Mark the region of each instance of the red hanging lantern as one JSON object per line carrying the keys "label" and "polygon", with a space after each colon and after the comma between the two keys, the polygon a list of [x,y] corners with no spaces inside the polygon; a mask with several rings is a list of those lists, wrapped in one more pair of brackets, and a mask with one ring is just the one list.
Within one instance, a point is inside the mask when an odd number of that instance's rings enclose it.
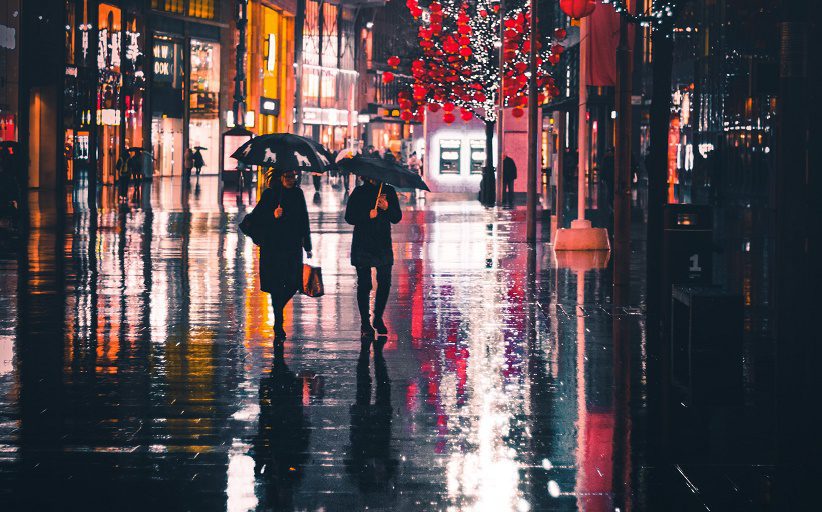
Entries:
{"label": "red hanging lantern", "polygon": [[455,115],[451,112],[447,112],[443,115],[443,119],[445,123],[449,124],[453,123],[456,119]]}
{"label": "red hanging lantern", "polygon": [[393,82],[395,78],[394,74],[391,72],[387,71],[383,73],[382,78],[383,82],[387,84]]}
{"label": "red hanging lantern", "polygon": [[554,31],[554,38],[558,40],[564,40],[567,36],[567,30],[563,28],[559,28]]}
{"label": "red hanging lantern", "polygon": [[560,8],[565,14],[575,19],[580,19],[589,16],[596,9],[596,0],[560,0]]}
{"label": "red hanging lantern", "polygon": [[459,53],[462,57],[467,58],[469,58],[472,54],[473,53],[470,47],[464,47],[460,48]]}
{"label": "red hanging lantern", "polygon": [[397,56],[392,56],[387,59],[387,64],[392,67],[395,68],[399,67],[400,62],[400,58]]}
{"label": "red hanging lantern", "polygon": [[460,116],[463,121],[470,121],[473,117],[473,113],[470,111],[465,109],[461,109],[461,113]]}
{"label": "red hanging lantern", "polygon": [[403,110],[400,115],[400,117],[403,121],[408,122],[413,118],[413,113],[408,110]]}
{"label": "red hanging lantern", "polygon": [[429,111],[433,112],[431,113],[435,113],[440,110],[440,105],[436,103],[430,103],[428,106]]}
{"label": "red hanging lantern", "polygon": [[524,114],[524,109],[520,107],[515,107],[512,111],[512,113],[513,117],[517,118],[521,118]]}
{"label": "red hanging lantern", "polygon": [[455,109],[455,105],[452,102],[448,102],[444,104],[443,108],[446,112],[450,112],[454,110]]}

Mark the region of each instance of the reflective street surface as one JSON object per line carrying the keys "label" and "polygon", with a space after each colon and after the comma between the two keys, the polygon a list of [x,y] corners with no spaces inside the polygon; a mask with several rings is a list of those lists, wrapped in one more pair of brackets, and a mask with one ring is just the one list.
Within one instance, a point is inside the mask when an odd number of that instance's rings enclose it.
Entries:
{"label": "reflective street surface", "polygon": [[[656,475],[644,438],[646,347],[639,285],[625,298],[613,293],[609,254],[580,254],[558,260],[546,242],[527,249],[523,209],[485,210],[475,201],[418,201],[408,204],[394,234],[393,287],[386,320],[392,334],[371,346],[360,344],[354,270],[348,262],[351,228],[343,222],[344,192],[326,183],[319,197],[306,185],[317,264],[322,267],[327,295],[317,300],[298,295],[286,311],[287,340],[283,354],[273,350],[273,320],[267,296],[258,290],[257,249],[236,227],[256,195],[225,192],[220,205],[217,179],[203,176],[190,190],[173,180],[158,180],[121,204],[105,190],[97,217],[86,211],[80,190],[62,214],[43,202],[32,210],[32,230],[20,246],[6,247],[0,260],[0,501],[2,510],[392,510],[407,511],[650,510],[645,497],[666,478]],[[755,453],[735,486],[743,504],[767,470],[756,468]],[[684,485],[665,490],[671,493],[698,494]]]}

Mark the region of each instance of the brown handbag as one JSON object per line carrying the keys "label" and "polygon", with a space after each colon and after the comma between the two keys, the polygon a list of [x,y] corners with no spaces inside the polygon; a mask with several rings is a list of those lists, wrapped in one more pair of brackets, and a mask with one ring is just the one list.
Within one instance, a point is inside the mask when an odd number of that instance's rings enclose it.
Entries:
{"label": "brown handbag", "polygon": [[324,287],[322,277],[322,272],[320,267],[314,267],[305,263],[303,266],[301,293],[307,296],[317,298],[324,295]]}

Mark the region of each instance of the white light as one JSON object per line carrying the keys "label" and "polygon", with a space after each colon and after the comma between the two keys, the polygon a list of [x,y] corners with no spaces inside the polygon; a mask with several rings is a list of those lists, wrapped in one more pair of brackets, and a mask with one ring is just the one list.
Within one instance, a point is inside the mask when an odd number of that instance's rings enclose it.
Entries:
{"label": "white light", "polygon": [[372,21],[370,21],[366,23],[366,28],[368,29],[372,29],[374,24]]}
{"label": "white light", "polygon": [[274,110],[276,105],[274,101],[270,100],[265,100],[263,103],[263,109],[268,110]]}
{"label": "white light", "polygon": [[500,48],[502,45],[500,41],[495,41],[493,44],[494,47],[496,48]]}
{"label": "white light", "polygon": [[247,128],[252,128],[254,127],[255,119],[255,115],[254,111],[249,111],[245,113],[245,123],[244,123]]}
{"label": "white light", "polygon": [[524,499],[520,499],[518,502],[517,507],[518,512],[528,512],[531,510],[531,506],[529,502]]}
{"label": "white light", "polygon": [[235,121],[234,112],[232,111],[227,111],[226,114],[226,125],[230,128],[236,127],[235,126]]}
{"label": "white light", "polygon": [[543,469],[547,470],[551,470],[553,467],[552,463],[547,458],[542,460],[542,465]]}
{"label": "white light", "polygon": [[617,117],[617,111],[613,110],[610,115],[611,119],[616,119]]}
{"label": "white light", "polygon": [[559,497],[560,493],[560,489],[558,484],[556,481],[552,480],[548,482],[548,492],[550,496],[555,498]]}

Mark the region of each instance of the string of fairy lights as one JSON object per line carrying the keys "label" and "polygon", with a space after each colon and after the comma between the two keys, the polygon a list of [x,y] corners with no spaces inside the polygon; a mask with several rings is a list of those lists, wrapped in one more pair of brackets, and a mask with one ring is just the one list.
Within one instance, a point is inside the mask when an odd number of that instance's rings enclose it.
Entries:
{"label": "string of fairy lights", "polygon": [[603,4],[609,4],[613,6],[614,10],[629,21],[644,27],[650,27],[654,29],[661,27],[664,23],[670,23],[672,17],[673,17],[678,0],[653,0],[647,11],[641,13],[633,14],[627,5],[626,0],[601,0]]}

